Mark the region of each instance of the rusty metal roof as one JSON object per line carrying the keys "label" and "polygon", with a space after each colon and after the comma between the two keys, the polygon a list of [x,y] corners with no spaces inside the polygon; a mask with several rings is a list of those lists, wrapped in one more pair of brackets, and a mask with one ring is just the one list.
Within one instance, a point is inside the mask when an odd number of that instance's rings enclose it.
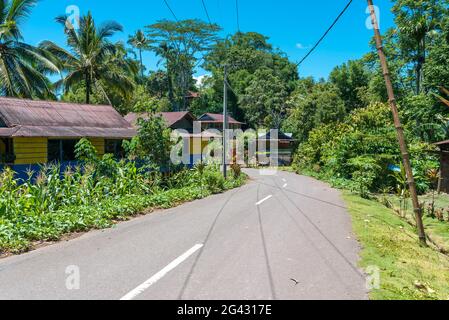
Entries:
{"label": "rusty metal roof", "polygon": [[[223,121],[223,114],[207,113],[206,113],[199,117],[198,121],[202,122],[203,123],[222,123]],[[231,124],[239,124],[243,125],[244,123],[238,121],[233,118],[234,117],[228,116],[228,123]]]}
{"label": "rusty metal roof", "polygon": [[29,100],[21,99],[0,97],[0,118],[4,123],[6,127],[0,129],[0,136],[7,137],[69,137],[73,138],[84,137],[125,138],[130,138],[137,134],[131,126],[112,106],[102,105],[91,105],[50,101]]}
{"label": "rusty metal roof", "polygon": [[[157,116],[161,116],[166,122],[168,127],[172,127],[178,122],[185,118],[189,118],[192,122],[196,120],[195,116],[189,112],[185,111],[186,112],[164,112],[156,113]],[[137,120],[140,118],[144,119],[148,119],[150,114],[148,113],[143,112],[141,113],[130,113],[125,116],[125,118],[130,124],[135,125],[137,124]]]}

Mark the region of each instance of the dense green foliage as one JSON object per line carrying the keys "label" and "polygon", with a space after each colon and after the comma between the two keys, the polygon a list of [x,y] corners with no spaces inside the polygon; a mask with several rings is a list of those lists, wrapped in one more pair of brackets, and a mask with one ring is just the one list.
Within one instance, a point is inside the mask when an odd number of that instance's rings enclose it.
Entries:
{"label": "dense green foliage", "polygon": [[[0,95],[35,98],[56,98],[56,93],[63,92],[61,99],[67,101],[112,104],[122,115],[132,111],[149,113],[148,119],[139,119],[139,135],[125,145],[129,157],[142,159],[153,168],[162,168],[167,163],[171,144],[165,124],[155,113],[162,111],[189,110],[197,116],[207,112],[221,112],[223,97],[224,71],[226,67],[229,87],[229,110],[232,115],[252,128],[279,128],[293,134],[297,148],[294,159],[295,168],[350,188],[365,196],[372,192],[386,191],[406,194],[405,181],[394,128],[388,106],[385,85],[375,46],[371,40],[372,50],[358,60],[349,61],[335,68],[326,79],[300,78],[296,64],[271,44],[267,36],[254,32],[238,32],[223,39],[218,38],[221,27],[198,20],[160,21],[152,23],[128,37],[127,44],[110,40],[123,29],[117,22],[107,22],[99,27],[90,13],[81,18],[77,29],[63,16],[55,19],[63,26],[67,49],[50,41],[44,41],[36,48],[22,42],[19,24],[29,13],[36,0],[0,0],[0,80]],[[439,166],[432,143],[449,138],[449,92],[443,88],[449,88],[449,18],[447,0],[395,0],[392,7],[396,25],[384,33],[384,50],[387,55],[393,84],[408,142],[419,191],[424,193],[432,185],[427,172]],[[126,178],[133,169],[131,163],[116,163],[110,154],[98,160],[85,140],[77,146],[77,155],[89,165],[86,170],[65,175],[62,183],[69,184],[66,179],[75,179],[79,185],[84,181],[104,192],[117,184],[126,185]],[[84,205],[89,212],[93,207],[76,201],[79,194],[73,196],[75,203],[37,202],[37,208],[30,204],[34,196],[19,197],[34,190],[31,180],[21,186],[11,179],[11,172],[5,171],[1,188],[11,188],[21,200],[17,202],[23,210],[34,210],[39,213]],[[151,50],[159,59],[160,70],[147,70],[141,55],[144,50]],[[208,171],[200,180],[209,184],[211,190],[222,190],[226,182]],[[63,79],[52,84],[46,76],[59,72]],[[193,78],[200,65],[208,73],[200,79]],[[39,183],[57,175],[45,169]],[[111,195],[119,199],[127,199],[131,186],[124,193]],[[148,179],[145,174],[136,172],[137,179]],[[87,189],[89,196],[96,197],[95,189]],[[4,202],[14,207],[5,196]],[[26,216],[14,213],[22,220]]]}
{"label": "dense green foliage", "polygon": [[168,86],[168,97],[175,111],[187,109],[187,101],[188,91],[194,89],[194,81],[193,76],[194,70],[197,64],[197,55],[208,51],[217,39],[216,34],[221,28],[217,25],[209,24],[199,20],[193,20],[173,21],[163,20],[146,27],[151,50],[159,56],[165,64]]}
{"label": "dense green foliage", "polygon": [[0,254],[8,252],[18,252],[31,248],[33,241],[50,241],[59,239],[64,234],[92,229],[109,227],[115,222],[143,212],[157,208],[168,208],[183,202],[200,198],[242,185],[245,180],[244,175],[233,176],[224,180],[218,168],[213,166],[177,171],[164,176],[157,171],[149,171],[137,168],[133,162],[115,162],[109,154],[99,159],[89,151],[89,147],[84,141],[78,148],[78,154],[89,160],[82,170],[80,167],[66,169],[62,174],[58,165],[45,166],[36,178],[30,178],[26,181],[17,181],[12,171],[7,169],[0,173]]}
{"label": "dense green foliage", "polygon": [[134,159],[137,158],[143,160],[154,168],[160,169],[162,168],[167,169],[166,167],[170,161],[170,151],[172,144],[170,138],[170,131],[167,127],[165,121],[162,117],[155,114],[154,111],[149,111],[145,118],[138,118],[138,135],[133,138],[130,142],[126,141],[124,144],[129,156]]}
{"label": "dense green foliage", "polygon": [[[283,129],[294,133],[299,146],[295,158],[295,167],[357,191],[365,197],[369,192],[392,191],[404,194],[406,178],[401,165],[401,159],[395,131],[387,101],[385,86],[375,46],[373,50],[360,60],[349,62],[335,68],[331,73],[328,81],[315,82],[311,79],[302,79],[288,101],[289,111],[288,118],[283,124]],[[384,38],[384,48],[387,55],[394,88],[399,107],[401,120],[405,129],[419,192],[426,192],[432,186],[427,172],[440,166],[432,143],[449,138],[449,110],[439,92],[448,86],[448,40],[449,22],[447,18],[448,2],[444,0],[421,1],[396,0],[393,7],[396,27],[388,30]]]}
{"label": "dense green foliage", "polygon": [[52,60],[48,57],[46,53],[38,48],[22,42],[23,38],[20,28],[20,24],[29,14],[33,6],[36,4],[37,0],[0,0],[0,95],[30,98],[54,98],[50,81],[45,76],[46,73],[54,73],[58,72],[58,68]]}
{"label": "dense green foliage", "polygon": [[334,85],[326,83],[312,84],[313,87],[301,86],[295,91],[287,102],[289,108],[289,116],[283,124],[283,131],[293,133],[295,138],[301,142],[306,141],[311,130],[320,126],[325,125],[337,121],[342,120],[346,114],[345,105],[338,90]]}
{"label": "dense green foliage", "polygon": [[[301,144],[295,156],[295,167],[299,170],[311,170],[320,176],[335,183],[339,183],[351,188],[365,195],[370,191],[378,191],[388,189],[393,191],[397,187],[398,179],[391,167],[400,165],[401,159],[395,130],[392,122],[390,108],[384,104],[376,103],[364,108],[356,109],[342,122],[328,124],[316,128],[311,131],[307,141]],[[431,146],[412,139],[411,152],[414,169],[419,191],[426,192],[430,186],[430,181],[425,178],[427,169],[438,167],[437,158],[430,152],[433,150]]]}
{"label": "dense green foliage", "polygon": [[79,23],[79,29],[77,29],[71,24],[66,16],[57,17],[57,22],[61,24],[67,37],[67,46],[71,49],[68,51],[61,47],[50,41],[44,41],[40,44],[40,48],[50,53],[58,63],[60,69],[66,73],[63,79],[55,83],[56,88],[62,88],[67,92],[74,87],[78,87],[81,83],[83,85],[85,94],[85,103],[90,103],[90,96],[95,88],[97,93],[103,96],[104,99],[111,103],[109,89],[118,92],[124,96],[133,88],[133,82],[130,76],[136,71],[135,66],[132,62],[125,58],[124,48],[119,44],[114,44],[107,40],[117,32],[122,31],[122,27],[115,22],[109,22],[97,28],[90,11],[86,16],[80,18]]}
{"label": "dense green foliage", "polygon": [[227,65],[228,81],[232,88],[229,94],[229,110],[237,119],[246,122],[252,127],[270,126],[279,127],[286,114],[286,100],[295,87],[295,82],[298,78],[297,68],[295,64],[289,61],[285,54],[272,47],[266,36],[253,32],[244,33],[238,32],[216,44],[205,58],[204,68],[212,74],[202,90],[208,97],[208,102],[212,110],[218,110],[223,98],[223,82],[224,66]]}

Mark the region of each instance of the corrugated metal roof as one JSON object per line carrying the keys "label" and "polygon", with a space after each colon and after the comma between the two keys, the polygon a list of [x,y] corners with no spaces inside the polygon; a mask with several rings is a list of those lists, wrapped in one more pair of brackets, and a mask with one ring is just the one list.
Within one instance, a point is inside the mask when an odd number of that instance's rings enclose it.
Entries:
{"label": "corrugated metal roof", "polygon": [[263,140],[282,140],[293,141],[294,139],[293,140],[292,136],[286,134],[280,131],[277,132],[277,139],[272,139],[271,136],[271,131],[266,132],[266,133],[259,135],[258,139]]}
{"label": "corrugated metal roof", "polygon": [[132,127],[112,106],[102,105],[92,105],[47,101],[30,100],[0,97],[0,117],[8,128],[0,128],[0,136],[25,137],[96,137],[129,138],[133,137],[136,133]]}
{"label": "corrugated metal roof", "polygon": [[[204,123],[222,123],[223,121],[223,114],[207,113],[199,117],[198,121],[200,121]],[[228,116],[228,123],[231,124],[241,124],[243,125],[244,123],[238,121],[233,118],[234,117]]]}
{"label": "corrugated metal roof", "polygon": [[[185,111],[186,112],[164,112],[156,113],[156,115],[161,116],[166,122],[168,127],[172,127],[172,126],[186,117],[189,117],[192,121],[192,122],[196,120],[195,116],[189,112]],[[148,119],[149,115],[149,113],[142,112],[144,113],[130,113],[125,116],[125,118],[130,124],[135,125],[136,125],[137,121],[137,119],[141,118],[144,119]]]}

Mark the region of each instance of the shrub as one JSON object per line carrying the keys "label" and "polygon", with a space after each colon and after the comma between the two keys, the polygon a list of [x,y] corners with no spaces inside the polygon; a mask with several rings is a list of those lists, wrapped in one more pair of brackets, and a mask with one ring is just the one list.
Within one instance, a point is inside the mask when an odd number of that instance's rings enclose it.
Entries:
{"label": "shrub", "polygon": [[171,141],[170,138],[170,131],[167,127],[164,119],[153,112],[149,112],[147,117],[138,119],[138,135],[129,142],[128,141],[124,142],[124,148],[130,158],[138,158],[143,160],[157,169],[166,167],[169,162],[170,156]]}
{"label": "shrub", "polygon": [[231,188],[239,186],[244,183],[244,176],[232,177],[225,181],[216,166],[198,167],[191,170],[185,169],[163,176],[158,172],[141,171],[133,162],[115,162],[109,154],[101,159],[88,163],[83,167],[68,168],[62,173],[59,165],[44,166],[34,180],[32,171],[26,181],[17,181],[14,177],[14,173],[9,167],[0,173],[0,252],[19,252],[29,249],[33,240],[58,240],[64,233],[109,227],[115,220],[123,220],[148,208],[168,208],[182,202],[196,199]]}
{"label": "shrub", "polygon": [[[293,166],[297,171],[306,170],[312,171],[320,177],[357,191],[365,196],[370,191],[379,191],[387,187],[395,187],[396,182],[391,173],[390,166],[401,164],[401,158],[389,107],[383,104],[376,103],[364,108],[354,110],[343,123],[336,123],[316,128],[310,132],[308,140],[300,146],[295,154]],[[429,152],[434,149],[428,144],[411,140],[410,150],[418,191],[422,193],[429,189],[430,181],[426,177],[426,171],[430,168],[435,168],[439,165],[437,159]],[[343,180],[351,181],[346,184]]]}
{"label": "shrub", "polygon": [[224,190],[225,188],[225,180],[223,176],[220,171],[210,169],[205,171],[203,177],[207,187],[212,193],[218,193]]}
{"label": "shrub", "polygon": [[234,179],[237,179],[241,174],[241,166],[237,163],[234,162],[234,163],[230,165],[232,166],[230,166],[233,173]]}

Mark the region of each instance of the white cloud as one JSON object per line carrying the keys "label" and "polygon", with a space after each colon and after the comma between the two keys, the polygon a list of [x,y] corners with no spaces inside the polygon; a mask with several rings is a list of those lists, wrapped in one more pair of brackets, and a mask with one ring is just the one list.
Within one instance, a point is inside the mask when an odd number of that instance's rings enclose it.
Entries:
{"label": "white cloud", "polygon": [[195,81],[196,79],[196,85],[198,88],[202,87],[203,84],[205,79],[210,76],[206,74],[205,75],[201,75],[196,77],[194,76]]}
{"label": "white cloud", "polygon": [[301,43],[296,43],[296,48],[298,49],[302,49],[300,50],[305,49],[309,48],[309,46],[306,46]]}

